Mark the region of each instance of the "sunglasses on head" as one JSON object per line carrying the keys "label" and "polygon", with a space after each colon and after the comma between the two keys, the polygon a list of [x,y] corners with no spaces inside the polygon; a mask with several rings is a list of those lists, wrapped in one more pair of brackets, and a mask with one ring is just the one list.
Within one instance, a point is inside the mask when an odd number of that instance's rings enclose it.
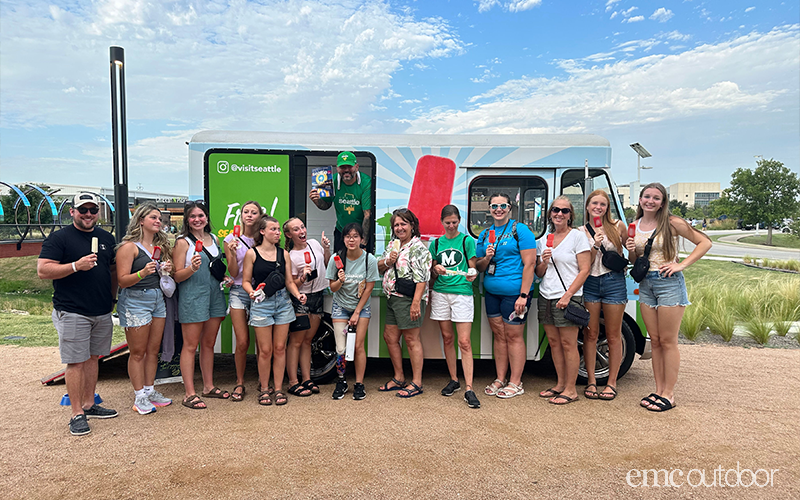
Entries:
{"label": "sunglasses on head", "polygon": [[566,208],[552,207],[551,209],[551,213],[557,214],[559,213],[568,214],[572,211],[571,210],[570,208]]}
{"label": "sunglasses on head", "polygon": [[196,206],[205,206],[205,201],[201,199],[202,200],[198,200],[190,201],[192,200],[187,200],[184,204],[185,207]]}
{"label": "sunglasses on head", "polygon": [[500,210],[505,210],[509,208],[509,204],[505,203],[500,203],[502,204],[491,204],[490,207],[491,210],[502,209]]}
{"label": "sunglasses on head", "polygon": [[76,209],[80,214],[84,215],[88,212],[94,215],[98,214],[100,208],[96,207],[91,207],[80,206],[82,207],[77,207]]}

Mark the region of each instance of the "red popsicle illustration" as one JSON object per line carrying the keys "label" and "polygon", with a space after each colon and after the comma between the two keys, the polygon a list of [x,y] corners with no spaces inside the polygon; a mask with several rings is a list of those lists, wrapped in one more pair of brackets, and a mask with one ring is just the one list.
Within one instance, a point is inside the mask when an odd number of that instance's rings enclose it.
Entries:
{"label": "red popsicle illustration", "polygon": [[552,248],[554,243],[554,237],[555,235],[551,233],[552,234],[548,234],[546,242],[546,246]]}
{"label": "red popsicle illustration", "polygon": [[496,239],[495,230],[490,230],[488,236],[489,242],[492,246],[495,243]]}
{"label": "red popsicle illustration", "polygon": [[234,237],[238,238],[239,237],[241,236],[241,226],[239,225],[234,225],[233,232]]}
{"label": "red popsicle illustration", "polygon": [[594,218],[593,216],[593,223],[595,228],[599,228],[602,227],[602,217],[595,216]]}
{"label": "red popsicle illustration", "polygon": [[420,231],[423,239],[430,239],[444,234],[444,229],[440,221],[440,213],[443,206],[451,203],[452,193],[456,170],[456,165],[454,161],[448,158],[430,155],[424,155],[417,162],[408,207],[417,217],[420,222]]}
{"label": "red popsicle illustration", "polygon": [[636,227],[635,223],[630,223],[628,229],[628,236],[632,238],[636,236]]}
{"label": "red popsicle illustration", "polygon": [[160,260],[161,254],[161,248],[158,246],[154,246],[153,252],[152,255],[152,260],[156,261]]}
{"label": "red popsicle illustration", "polygon": [[334,261],[337,268],[337,270],[339,270],[343,269],[344,266],[342,261],[338,254],[334,256]]}
{"label": "red popsicle illustration", "polygon": [[304,255],[305,262],[306,264],[310,264],[311,262],[311,256],[309,252],[305,252]]}
{"label": "red popsicle illustration", "polygon": [[195,246],[195,253],[199,254],[199,253],[203,251],[203,244],[202,240],[197,240]]}

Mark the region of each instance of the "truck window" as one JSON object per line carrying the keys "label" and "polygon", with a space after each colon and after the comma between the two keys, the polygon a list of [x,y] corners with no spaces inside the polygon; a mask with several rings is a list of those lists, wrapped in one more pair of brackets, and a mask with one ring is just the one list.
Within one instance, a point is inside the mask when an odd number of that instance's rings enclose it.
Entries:
{"label": "truck window", "polygon": [[544,233],[546,224],[545,212],[547,204],[547,184],[542,178],[534,176],[516,176],[490,177],[477,177],[471,184],[469,191],[468,211],[469,215],[468,226],[471,235],[477,237],[483,229],[493,224],[493,219],[489,211],[489,198],[492,194],[499,193],[509,194],[513,203],[511,218],[524,223],[528,226],[537,238],[541,237]]}
{"label": "truck window", "polygon": [[[567,196],[570,200],[575,208],[576,213],[574,218],[573,227],[578,227],[585,224],[584,217],[584,183],[585,173],[584,169],[571,169],[563,173],[561,181],[561,194]],[[611,189],[609,179],[605,171],[601,169],[589,169],[589,175],[592,184],[590,192],[599,189],[601,189],[607,193],[611,200],[611,214],[614,219],[624,221],[624,216],[620,215],[618,207],[617,194]]]}

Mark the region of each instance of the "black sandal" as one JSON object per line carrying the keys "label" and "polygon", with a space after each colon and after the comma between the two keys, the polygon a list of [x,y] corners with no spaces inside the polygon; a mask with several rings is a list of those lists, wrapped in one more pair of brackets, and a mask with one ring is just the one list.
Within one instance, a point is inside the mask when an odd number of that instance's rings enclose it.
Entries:
{"label": "black sandal", "polygon": [[289,394],[300,397],[307,397],[312,395],[312,390],[306,386],[300,383],[297,383],[289,388],[288,391]]}
{"label": "black sandal", "polygon": [[320,392],[320,388],[310,379],[303,382],[302,385],[309,390],[314,394],[319,394]]}
{"label": "black sandal", "polygon": [[[240,384],[241,385],[236,385],[233,389],[233,391],[230,396],[231,401],[235,402],[239,402],[243,401],[246,391],[246,390],[245,386]],[[243,389],[242,390],[239,394],[235,391],[239,388]]]}

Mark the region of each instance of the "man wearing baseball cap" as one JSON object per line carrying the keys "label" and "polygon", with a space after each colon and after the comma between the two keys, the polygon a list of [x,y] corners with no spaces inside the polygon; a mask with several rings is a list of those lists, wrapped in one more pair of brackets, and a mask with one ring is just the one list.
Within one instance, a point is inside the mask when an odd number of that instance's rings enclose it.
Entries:
{"label": "man wearing baseball cap", "polygon": [[98,373],[98,357],[110,354],[113,324],[111,317],[117,286],[114,269],[115,241],[112,235],[96,226],[99,216],[99,201],[92,193],[79,193],[74,198],[70,213],[74,223],[52,233],[43,243],[37,266],[38,277],[53,281],[54,293],[52,318],[59,337],[59,349],[62,362],[66,364],[65,379],[72,410],[69,426],[71,435],[83,435],[91,432],[86,418],[112,418],[118,416],[115,410],[104,408],[94,402],[94,397]]}
{"label": "man wearing baseball cap", "polygon": [[371,181],[369,177],[360,175],[359,168],[355,154],[346,150],[337,156],[337,172],[333,174],[334,197],[330,198],[321,198],[317,189],[311,189],[309,197],[320,210],[328,210],[333,204],[337,218],[334,234],[334,251],[338,252],[344,248],[341,231],[348,224],[354,222],[361,224],[364,231],[366,248],[371,250],[372,233],[370,229],[371,221]]}

